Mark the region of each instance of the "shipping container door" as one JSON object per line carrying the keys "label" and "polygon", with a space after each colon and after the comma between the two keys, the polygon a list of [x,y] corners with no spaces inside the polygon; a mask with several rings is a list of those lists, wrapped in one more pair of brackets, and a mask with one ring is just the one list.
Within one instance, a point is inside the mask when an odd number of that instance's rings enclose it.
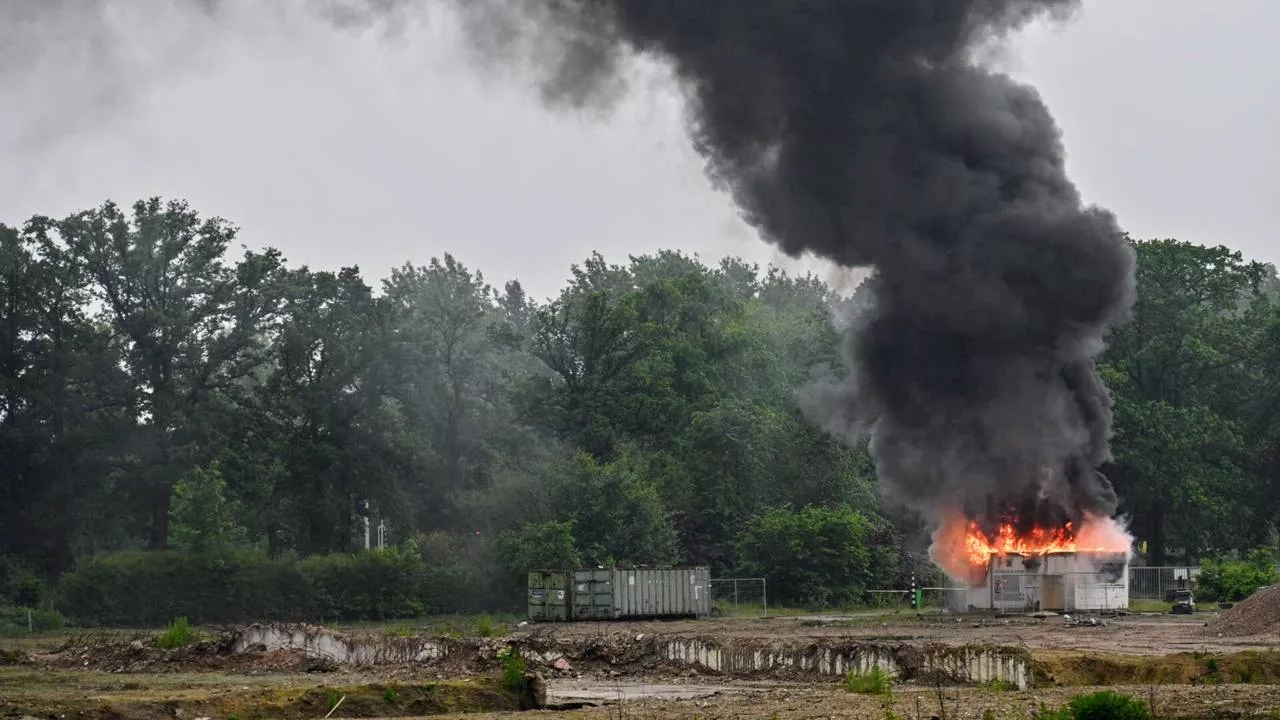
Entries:
{"label": "shipping container door", "polygon": [[544,573],[540,571],[530,571],[528,575],[528,616],[530,620],[535,622],[547,620],[546,605],[546,595]]}

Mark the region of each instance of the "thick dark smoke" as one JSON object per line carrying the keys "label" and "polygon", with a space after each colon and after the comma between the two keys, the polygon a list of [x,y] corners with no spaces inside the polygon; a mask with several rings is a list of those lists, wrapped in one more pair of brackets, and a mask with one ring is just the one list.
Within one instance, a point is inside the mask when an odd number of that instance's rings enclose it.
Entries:
{"label": "thick dark smoke", "polygon": [[[580,108],[606,107],[624,93],[635,56],[668,63],[687,100],[692,142],[706,160],[708,177],[729,192],[761,235],[793,256],[809,251],[847,267],[871,266],[876,272],[848,336],[848,375],[802,393],[811,418],[852,443],[867,436],[886,495],[933,517],[957,510],[990,523],[1007,513],[1025,522],[1052,522],[1114,512],[1117,498],[1097,469],[1109,458],[1110,402],[1093,363],[1108,329],[1125,318],[1133,298],[1133,258],[1111,214],[1084,204],[1066,175],[1060,132],[1035,90],[980,65],[981,51],[1039,16],[1067,17],[1078,7],[1076,0],[453,0],[480,64],[504,72],[518,65],[540,72],[546,102]],[[433,0],[296,0],[341,26],[362,30],[376,23],[394,25]],[[74,18],[68,1],[21,0],[9,10],[57,9],[68,23]],[[220,17],[220,0],[199,0],[209,18]]]}
{"label": "thick dark smoke", "polygon": [[983,47],[1041,15],[1067,16],[1078,4],[1065,0],[540,0],[515,2],[469,0],[461,6],[481,50],[499,54],[521,48],[545,68],[547,99],[583,105],[616,85],[623,58],[634,53],[668,60],[688,98],[693,143],[706,159],[710,177],[733,195],[748,220],[769,240],[794,256],[808,250],[846,266],[874,266],[870,299],[848,338],[849,378],[805,393],[804,401],[813,418],[855,442],[867,434],[885,494],[933,516],[958,509],[989,523],[1012,513],[1025,523],[1077,520],[1085,513],[1114,514],[1116,495],[1097,468],[1109,459],[1110,401],[1093,363],[1108,329],[1127,317],[1133,294],[1133,258],[1111,213],[1084,204],[1066,174],[1059,130],[1034,89],[980,66],[975,59]]}

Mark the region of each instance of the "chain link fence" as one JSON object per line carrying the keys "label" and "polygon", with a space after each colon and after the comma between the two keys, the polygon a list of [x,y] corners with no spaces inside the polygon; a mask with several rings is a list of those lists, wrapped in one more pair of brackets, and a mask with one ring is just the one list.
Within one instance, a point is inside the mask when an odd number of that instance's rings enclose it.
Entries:
{"label": "chain link fence", "polygon": [[710,581],[713,614],[724,616],[768,616],[768,600],[765,577],[754,578],[715,578]]}

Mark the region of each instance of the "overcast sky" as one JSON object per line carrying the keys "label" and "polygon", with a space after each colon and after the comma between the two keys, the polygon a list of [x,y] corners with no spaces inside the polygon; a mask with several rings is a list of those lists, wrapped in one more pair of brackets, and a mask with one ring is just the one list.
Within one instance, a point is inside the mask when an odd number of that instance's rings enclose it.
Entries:
{"label": "overcast sky", "polygon": [[[326,269],[357,263],[374,282],[394,266],[450,252],[497,284],[516,276],[539,298],[554,293],[575,263],[597,248],[614,262],[661,248],[680,248],[710,261],[731,253],[765,264],[785,260],[754,236],[726,199],[710,189],[684,136],[679,104],[654,74],[607,120],[544,111],[522,82],[479,76],[466,64],[449,24],[438,17],[410,24],[396,34],[342,29],[297,8],[307,0],[226,0],[215,18],[199,13],[195,0],[0,0],[0,220],[15,224],[35,213],[58,215],[113,199],[123,204],[150,195],[186,198],[201,211],[235,221],[249,246],[275,245],[292,261]],[[1268,47],[1267,38],[1280,23],[1280,3],[1273,0],[1087,0],[1081,17],[1061,28],[1033,28],[1017,39],[1002,64],[1039,87],[1064,130],[1071,174],[1089,200],[1112,208],[1130,233],[1228,245],[1255,259],[1280,262],[1272,230],[1280,220],[1280,182],[1270,166],[1280,155],[1280,52]]]}

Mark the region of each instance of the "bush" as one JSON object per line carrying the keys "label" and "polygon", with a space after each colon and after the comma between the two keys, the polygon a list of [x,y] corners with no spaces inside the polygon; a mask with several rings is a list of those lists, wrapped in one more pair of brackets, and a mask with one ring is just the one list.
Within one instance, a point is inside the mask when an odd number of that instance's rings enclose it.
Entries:
{"label": "bush", "polygon": [[801,510],[777,509],[752,519],[737,540],[743,574],[764,576],[768,581],[770,603],[821,608],[853,604],[864,600],[864,590],[892,586],[898,563],[897,545],[886,522],[848,507],[829,508],[810,506]]}
{"label": "bush", "polygon": [[460,558],[452,558],[438,567],[428,563],[417,546],[302,558],[271,558],[251,550],[237,549],[215,553],[155,552],[132,550],[101,555],[85,561],[63,578],[58,589],[58,608],[75,621],[90,626],[159,627],[180,615],[197,624],[232,623],[251,621],[374,621],[477,609],[485,598],[483,587],[472,574],[466,574]]}
{"label": "bush", "polygon": [[0,606],[39,607],[44,604],[48,589],[41,577],[20,563],[5,559],[0,559]]}
{"label": "bush", "polygon": [[162,648],[171,649],[183,647],[192,643],[197,639],[196,633],[191,627],[186,617],[177,617],[157,639],[157,645]]}
{"label": "bush", "polygon": [[56,611],[35,609],[24,607],[0,607],[0,636],[14,636],[26,634],[30,632],[44,632],[60,630],[64,627],[65,623],[63,616]]}
{"label": "bush", "polygon": [[1279,580],[1275,565],[1275,557],[1270,550],[1259,548],[1251,553],[1245,561],[1205,562],[1194,584],[1198,598],[1207,601],[1239,601],[1249,596],[1259,588],[1273,584]]}
{"label": "bush", "polygon": [[1050,720],[1150,720],[1150,714],[1148,706],[1138,699],[1110,691],[1103,691],[1077,696],[1071,703],[1046,717]]}
{"label": "bush", "polygon": [[880,667],[876,666],[866,673],[848,672],[843,679],[842,686],[848,692],[863,694],[888,694],[891,689],[891,681],[888,676]]}

